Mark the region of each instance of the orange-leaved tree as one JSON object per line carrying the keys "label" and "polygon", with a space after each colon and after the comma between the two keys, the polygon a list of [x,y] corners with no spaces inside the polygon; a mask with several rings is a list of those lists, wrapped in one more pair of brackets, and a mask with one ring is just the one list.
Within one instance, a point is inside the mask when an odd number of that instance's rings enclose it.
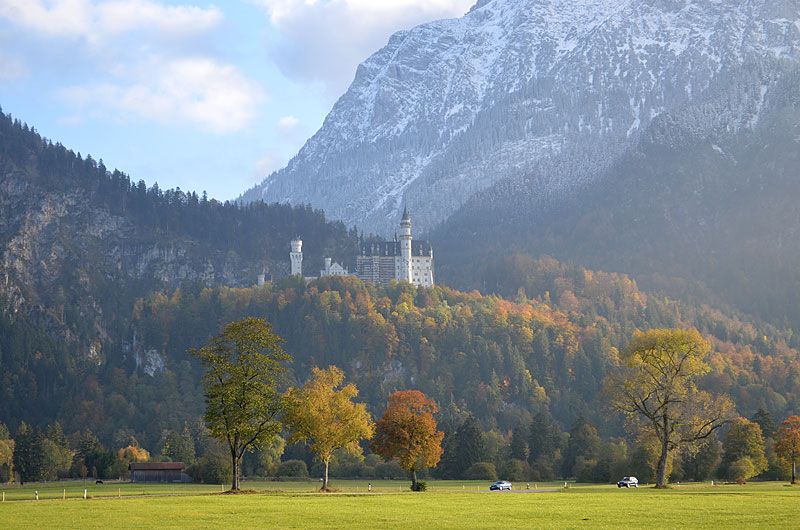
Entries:
{"label": "orange-leaved tree", "polygon": [[792,484],[796,484],[796,465],[798,460],[800,460],[800,416],[795,415],[788,418],[784,421],[775,436],[776,441],[775,446],[775,450],[779,457],[791,463],[792,472],[791,479]]}
{"label": "orange-leaved tree", "polygon": [[417,471],[437,466],[443,451],[441,444],[445,433],[437,430],[437,423],[433,416],[438,410],[436,403],[418,390],[397,391],[389,397],[387,409],[381,419],[377,422],[372,447],[374,452],[386,459],[397,459],[401,467],[411,473],[412,491],[420,491],[417,479]]}
{"label": "orange-leaved tree", "polygon": [[374,427],[371,417],[364,404],[353,402],[354,398],[358,395],[358,390],[353,383],[341,387],[344,380],[344,373],[338,367],[332,366],[325,370],[313,367],[311,379],[299,388],[290,388],[285,395],[285,421],[292,433],[289,442],[307,441],[311,449],[325,466],[322,490],[328,492],[328,473],[331,460],[336,449],[344,449],[355,454],[361,454],[360,440],[372,438]]}

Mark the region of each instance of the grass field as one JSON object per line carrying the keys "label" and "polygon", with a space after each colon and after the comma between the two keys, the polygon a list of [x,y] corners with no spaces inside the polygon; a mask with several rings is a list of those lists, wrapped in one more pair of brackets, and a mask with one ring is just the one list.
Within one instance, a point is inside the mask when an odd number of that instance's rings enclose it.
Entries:
{"label": "grass field", "polygon": [[[5,503],[0,504],[0,520],[9,528],[138,528],[149,526],[164,528],[201,528],[231,526],[239,528],[515,528],[606,528],[622,526],[660,528],[800,527],[800,490],[781,483],[756,483],[740,486],[682,485],[663,492],[649,488],[620,490],[612,486],[573,486],[563,491],[558,484],[536,484],[540,488],[558,488],[555,492],[533,493],[488,493],[486,482],[429,482],[430,491],[418,494],[406,492],[407,484],[393,481],[374,481],[372,493],[367,493],[367,481],[335,481],[333,485],[342,491],[337,494],[318,494],[314,483],[247,482],[244,486],[260,493],[241,495],[221,495],[219,486],[183,485],[172,486],[115,484],[88,487],[91,499],[83,501],[83,483],[77,482],[7,488]],[[39,502],[32,500],[36,488],[41,496]],[[68,496],[66,501],[61,500],[65,486]]]}

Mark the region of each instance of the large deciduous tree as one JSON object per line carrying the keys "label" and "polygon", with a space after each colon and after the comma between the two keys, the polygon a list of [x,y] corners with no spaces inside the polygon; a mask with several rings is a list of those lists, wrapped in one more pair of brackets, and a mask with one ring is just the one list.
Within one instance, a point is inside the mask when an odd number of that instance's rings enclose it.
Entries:
{"label": "large deciduous tree", "polygon": [[637,332],[622,355],[620,368],[606,379],[606,390],[614,407],[627,415],[635,422],[643,422],[642,427],[656,436],[660,446],[660,455],[656,470],[656,487],[662,488],[666,486],[668,461],[671,451],[680,446],[705,440],[732,418],[733,402],[726,396],[713,396],[697,389],[696,380],[710,369],[706,359],[712,347],[696,330],[666,329],[654,329],[646,332]]}
{"label": "large deciduous tree", "polygon": [[342,386],[344,374],[339,368],[332,366],[327,369],[313,368],[311,378],[301,388],[290,388],[285,397],[286,409],[286,423],[291,432],[290,442],[306,441],[317,457],[324,465],[323,491],[329,491],[329,465],[336,449],[344,449],[355,454],[361,454],[360,440],[372,438],[374,430],[372,419],[364,404],[354,402],[359,390],[353,383]]}
{"label": "large deciduous tree", "polygon": [[768,469],[768,463],[765,454],[765,445],[761,429],[759,425],[744,418],[737,418],[731,425],[723,441],[723,454],[721,466],[722,475],[739,483],[744,483],[748,479],[759,474]]}
{"label": "large deciduous tree", "polygon": [[800,416],[795,415],[786,419],[778,430],[775,436],[775,450],[779,457],[791,464],[791,483],[795,485],[797,481],[796,472],[797,461],[800,460]]}
{"label": "large deciduous tree", "polygon": [[278,386],[286,370],[285,364],[292,359],[281,347],[282,339],[272,331],[271,326],[264,320],[251,317],[226,325],[221,334],[211,339],[207,345],[197,350],[191,350],[202,362],[206,369],[203,379],[206,398],[205,422],[212,435],[226,443],[230,453],[232,469],[232,491],[240,491],[240,465],[245,452],[254,450],[270,441],[282,429],[277,417],[282,410],[282,401]]}
{"label": "large deciduous tree", "polygon": [[418,390],[397,391],[389,397],[387,410],[377,423],[372,448],[374,452],[388,460],[397,459],[401,467],[411,474],[413,491],[419,491],[416,471],[437,466],[443,452],[441,443],[445,433],[437,430],[437,423],[433,416],[438,410],[436,403]]}

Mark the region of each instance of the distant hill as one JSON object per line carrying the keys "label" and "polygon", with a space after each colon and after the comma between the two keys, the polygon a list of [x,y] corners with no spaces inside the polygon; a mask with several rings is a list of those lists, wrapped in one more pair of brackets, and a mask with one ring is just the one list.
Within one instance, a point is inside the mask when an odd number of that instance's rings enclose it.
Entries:
{"label": "distant hill", "polygon": [[354,255],[358,239],[340,223],[327,223],[323,214],[310,208],[259,204],[244,206],[210,200],[193,192],[146,187],[143,181],[133,182],[123,172],[110,170],[90,156],[84,157],[41,137],[31,128],[0,111],[0,335],[0,420],[53,416],[85,392],[96,391],[91,381],[108,385],[110,374],[133,359],[137,338],[129,327],[135,300],[154,290],[173,289],[183,284],[252,286],[264,269],[278,277],[288,274],[289,240],[300,234],[307,242],[306,266],[321,269],[323,253],[344,261]]}

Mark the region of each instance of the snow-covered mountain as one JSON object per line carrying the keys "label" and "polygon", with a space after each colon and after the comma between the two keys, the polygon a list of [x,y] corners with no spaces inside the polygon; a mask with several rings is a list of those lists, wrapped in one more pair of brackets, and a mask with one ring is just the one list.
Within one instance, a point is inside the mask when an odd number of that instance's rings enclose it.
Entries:
{"label": "snow-covered mountain", "polygon": [[[658,115],[718,97],[727,118],[709,117],[709,127],[754,127],[774,76],[770,72],[800,62],[800,3],[795,0],[495,0],[480,0],[463,18],[432,22],[394,35],[385,47],[359,66],[352,86],[334,107],[321,128],[286,167],[243,195],[243,199],[306,203],[324,209],[328,216],[383,234],[392,231],[406,203],[414,215],[415,226],[427,230],[445,220],[472,197],[505,178],[530,183],[525,193],[558,198],[604,173]],[[743,94],[733,95],[720,88],[720,79],[733,79],[749,65],[758,65],[758,82]],[[522,178],[535,172],[536,180]]]}

